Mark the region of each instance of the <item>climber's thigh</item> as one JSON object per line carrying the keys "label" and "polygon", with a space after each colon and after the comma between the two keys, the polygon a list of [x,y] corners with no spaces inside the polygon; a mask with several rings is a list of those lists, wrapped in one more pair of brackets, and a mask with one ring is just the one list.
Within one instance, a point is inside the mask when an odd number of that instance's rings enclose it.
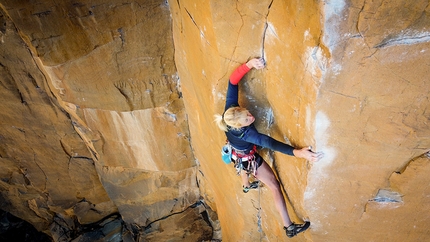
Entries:
{"label": "climber's thigh", "polygon": [[276,190],[279,186],[278,180],[277,180],[273,171],[267,163],[263,160],[263,161],[260,167],[258,168],[257,173],[255,176],[256,178],[265,184],[270,188],[275,188]]}

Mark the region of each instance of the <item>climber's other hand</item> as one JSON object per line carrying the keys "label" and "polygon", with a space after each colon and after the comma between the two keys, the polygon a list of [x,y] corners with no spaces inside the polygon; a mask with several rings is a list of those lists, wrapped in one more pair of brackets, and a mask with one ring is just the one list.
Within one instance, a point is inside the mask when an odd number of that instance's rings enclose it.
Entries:
{"label": "climber's other hand", "polygon": [[248,68],[252,69],[253,68],[257,69],[261,69],[265,67],[265,62],[263,58],[254,58],[250,60],[245,64],[249,67]]}
{"label": "climber's other hand", "polygon": [[323,152],[313,152],[311,146],[306,147],[301,149],[295,149],[293,152],[296,157],[303,158],[312,162],[316,162],[320,160],[324,156]]}

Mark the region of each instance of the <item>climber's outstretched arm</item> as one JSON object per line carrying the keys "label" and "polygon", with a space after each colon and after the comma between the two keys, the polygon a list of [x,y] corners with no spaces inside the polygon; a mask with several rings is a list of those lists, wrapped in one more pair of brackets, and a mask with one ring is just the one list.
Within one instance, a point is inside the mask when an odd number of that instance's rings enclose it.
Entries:
{"label": "climber's outstretched arm", "polygon": [[253,68],[257,69],[261,69],[264,68],[265,64],[263,59],[260,59],[254,58],[236,68],[230,76],[226,98],[226,103],[224,111],[233,106],[239,106],[238,101],[238,84],[244,75],[248,72]]}
{"label": "climber's outstretched arm", "polygon": [[265,64],[264,59],[260,58],[254,58],[243,64],[234,70],[230,77],[230,83],[234,85],[237,85],[245,74],[250,70],[253,68],[257,69],[261,69],[265,67]]}

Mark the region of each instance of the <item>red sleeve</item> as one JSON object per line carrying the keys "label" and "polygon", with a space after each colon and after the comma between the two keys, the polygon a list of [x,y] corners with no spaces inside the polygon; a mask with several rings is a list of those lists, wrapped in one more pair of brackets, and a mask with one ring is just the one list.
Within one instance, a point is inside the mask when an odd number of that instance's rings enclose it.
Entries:
{"label": "red sleeve", "polygon": [[247,63],[245,63],[243,64],[237,68],[235,70],[231,75],[230,78],[230,83],[234,85],[236,85],[240,82],[241,78],[251,69],[245,64]]}

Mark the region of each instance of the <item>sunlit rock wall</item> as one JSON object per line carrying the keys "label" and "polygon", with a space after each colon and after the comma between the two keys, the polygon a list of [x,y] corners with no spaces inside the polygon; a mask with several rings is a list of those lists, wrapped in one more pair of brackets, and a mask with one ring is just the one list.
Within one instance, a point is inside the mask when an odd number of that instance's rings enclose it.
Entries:
{"label": "sunlit rock wall", "polygon": [[[275,171],[287,196],[289,211],[293,221],[311,220],[311,229],[294,239],[298,241],[425,241],[430,239],[429,222],[429,158],[425,155],[430,148],[429,109],[430,26],[428,1],[276,1],[110,1],[29,1],[0,0],[0,69],[1,73],[0,188],[2,209],[26,220],[58,241],[73,239],[70,231],[78,224],[91,224],[113,214],[120,214],[130,232],[126,238],[148,241],[165,241],[170,239],[196,241],[221,238],[225,241],[284,241],[285,235],[269,190],[265,186],[243,195],[240,181],[232,166],[224,165],[220,158],[220,149],[226,138],[213,122],[213,114],[222,112],[229,74],[238,66],[252,57],[264,57],[268,63],[264,70],[249,72],[241,86],[241,103],[252,111],[257,118],[256,125],[261,132],[299,147],[310,145],[326,154],[323,160],[314,164],[263,149],[262,154]],[[209,216],[203,219],[207,207]]]}
{"label": "sunlit rock wall", "polygon": [[241,193],[241,184],[232,167],[222,164],[219,151],[226,138],[213,122],[213,114],[222,112],[227,81],[232,70],[252,57],[264,56],[268,66],[263,70],[249,73],[242,84],[242,104],[255,113],[260,131],[298,146],[312,145],[316,151],[324,151],[325,157],[320,162],[313,164],[277,153],[263,152],[270,165],[274,168],[288,196],[291,218],[297,222],[306,219],[312,222],[311,229],[296,240],[306,241],[422,241],[430,238],[428,226],[429,194],[429,159],[424,155],[430,148],[429,107],[430,26],[428,1],[277,1],[246,2],[194,1],[169,1],[173,19],[176,60],[189,121],[193,150],[203,172],[202,184],[209,188],[204,195],[207,201],[217,212],[221,223],[223,239],[227,241],[282,241],[285,237],[280,218],[275,209],[269,190],[265,187],[247,194]]}
{"label": "sunlit rock wall", "polygon": [[[430,61],[430,9],[428,1],[394,1],[390,2],[378,1],[371,2],[361,1],[344,2],[334,1],[324,6],[324,34],[322,39],[331,54],[322,82],[317,99],[315,114],[315,132],[316,146],[328,153],[328,157],[310,170],[305,197],[305,206],[315,223],[314,230],[322,240],[333,240],[337,238],[347,238],[356,232],[363,240],[417,241],[430,239],[430,232],[428,226],[429,218],[425,214],[429,207],[429,177],[425,175],[429,168],[429,158],[420,156],[430,150],[430,103],[429,99],[430,89],[429,69]],[[393,195],[379,197],[382,191],[388,191]]]}

